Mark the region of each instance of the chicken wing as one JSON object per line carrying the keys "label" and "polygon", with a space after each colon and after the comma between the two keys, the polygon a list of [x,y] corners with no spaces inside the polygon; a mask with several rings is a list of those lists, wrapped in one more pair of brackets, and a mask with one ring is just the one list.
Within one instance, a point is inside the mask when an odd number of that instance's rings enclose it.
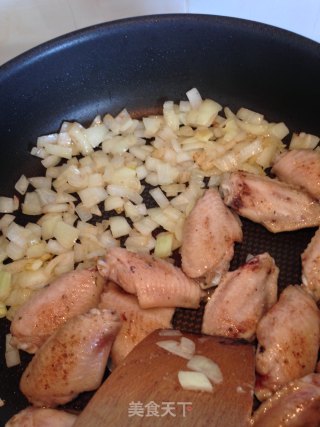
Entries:
{"label": "chicken wing", "polygon": [[72,427],[77,419],[76,415],[60,410],[29,407],[28,407],[12,417],[5,425],[5,427]]}
{"label": "chicken wing", "polygon": [[140,307],[142,308],[165,307],[177,307],[196,308],[200,305],[201,291],[198,283],[187,277],[182,270],[163,260],[147,255],[136,254],[125,249],[116,247],[110,249],[104,259],[99,260],[97,264],[100,274],[104,277],[116,283],[129,293],[137,295]]}
{"label": "chicken wing", "polygon": [[299,286],[288,286],[282,293],[279,300],[259,322],[257,329],[258,346],[256,354],[256,370],[258,375],[255,392],[259,400],[264,400],[287,383],[291,381],[314,372],[316,365],[320,339],[320,313],[313,298]]}
{"label": "chicken wing", "polygon": [[87,313],[71,318],[47,340],[35,355],[22,375],[20,383],[20,389],[30,402],[36,406],[50,407],[54,408],[58,405],[67,403],[77,396],[80,392],[93,390],[97,388],[101,383],[112,344],[121,324],[120,320],[116,312],[109,310],[99,310],[94,308]]}
{"label": "chicken wing", "polygon": [[263,225],[270,231],[275,233],[284,231],[288,231],[320,225],[320,204],[307,193],[287,184],[265,176],[260,176],[243,172],[234,172],[224,176],[221,183],[220,189],[223,194],[224,202],[242,216]]}
{"label": "chicken wing", "polygon": [[106,291],[102,294],[99,308],[108,309],[115,309],[120,316],[122,323],[121,328],[113,344],[111,352],[112,365],[117,366],[137,344],[141,341],[150,333],[157,329],[168,329],[172,327],[171,322],[174,312],[174,308],[157,308],[141,309],[138,303],[137,297],[124,292],[120,287],[110,282]]}
{"label": "chicken wing", "polygon": [[273,166],[272,171],[281,180],[293,185],[304,188],[310,195],[316,199],[320,200],[320,152],[307,149],[302,149],[298,150],[293,150],[287,151],[279,157]]}
{"label": "chicken wing", "polygon": [[320,374],[311,374],[302,378],[289,383],[270,397],[267,401],[263,402],[253,416],[253,427],[320,427]]}
{"label": "chicken wing", "polygon": [[320,301],[320,227],[316,232],[305,251],[301,254],[302,266],[302,280],[303,284],[308,292],[312,294],[316,301]]}
{"label": "chicken wing", "polygon": [[17,311],[11,325],[11,333],[13,337],[11,344],[30,353],[35,353],[52,333],[70,318],[76,315],[87,312],[91,308],[96,307],[99,301],[100,295],[103,289],[103,281],[99,279],[96,271],[86,269],[73,271],[62,275],[46,287],[42,289],[35,294],[22,306]]}
{"label": "chicken wing", "polygon": [[258,322],[267,311],[277,300],[277,282],[279,270],[270,254],[265,253],[252,258],[245,264],[235,271],[226,273],[221,282],[213,294],[205,307],[202,329],[202,332],[206,334],[254,340]]}
{"label": "chicken wing", "polygon": [[195,206],[185,221],[181,251],[182,261],[182,268],[186,275],[193,278],[199,278],[205,276],[206,280],[207,286],[212,286],[212,281],[216,284],[219,280],[224,272],[228,270],[230,261],[234,253],[234,242],[240,242],[242,239],[242,233],[241,224],[239,218],[229,210],[223,202],[218,191],[214,189],[209,189],[205,193],[197,202]]}

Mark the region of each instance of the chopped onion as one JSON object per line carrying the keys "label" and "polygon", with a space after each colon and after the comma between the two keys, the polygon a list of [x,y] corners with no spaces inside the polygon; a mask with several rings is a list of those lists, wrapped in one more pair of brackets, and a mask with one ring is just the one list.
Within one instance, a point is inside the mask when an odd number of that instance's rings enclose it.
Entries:
{"label": "chopped onion", "polygon": [[0,270],[0,301],[3,302],[4,302],[9,295],[11,291],[12,285],[11,277],[11,273],[6,271]]}
{"label": "chopped onion", "polygon": [[[0,197],[0,212],[5,213],[0,220],[0,261],[3,265],[2,269],[12,273],[12,286],[6,302],[11,308],[2,307],[2,314],[7,310],[7,317],[12,318],[17,307],[37,288],[44,286],[58,274],[73,269],[75,261],[80,264],[76,268],[87,268],[94,265],[94,258],[104,254],[109,247],[120,245],[120,238],[126,236],[124,246],[133,252],[150,254],[153,250],[155,256],[168,259],[181,246],[185,219],[206,187],[219,186],[223,172],[242,170],[257,174],[265,174],[265,169],[271,166],[275,157],[285,149],[282,139],[289,133],[285,123],[268,123],[262,115],[243,107],[235,114],[228,108],[224,108],[224,116],[218,114],[222,108],[217,102],[209,99],[203,100],[198,90],[194,88],[187,92],[187,99],[176,103],[171,100],[164,102],[162,115],[145,117],[141,120],[133,119],[125,108],[115,118],[109,114],[95,117],[90,126],[86,128],[79,123],[63,122],[59,132],[39,137],[31,153],[39,158],[46,169],[44,176],[20,177],[15,186],[16,191],[21,195],[21,207],[24,214],[41,216],[34,226],[30,223],[25,227],[15,227],[16,216],[10,214],[19,208],[19,197]],[[318,136],[302,133],[293,136],[290,148],[315,148],[319,141]],[[148,193],[158,206],[147,210],[144,198]],[[144,193],[144,184],[142,180],[156,188]],[[110,220],[103,220],[103,211],[113,212]],[[27,293],[24,285],[31,286]],[[95,224],[87,228],[89,221]],[[29,183],[34,190],[28,191]]]}
{"label": "chopped onion", "polygon": [[21,175],[21,176],[16,183],[15,186],[16,191],[17,191],[22,195],[24,195],[26,192],[29,185],[29,180],[24,176],[26,175]]}
{"label": "chopped onion", "polygon": [[0,212],[3,213],[11,213],[18,209],[17,208],[15,203],[14,198],[11,198],[2,196],[1,198],[0,196]]}
{"label": "chopped onion", "polygon": [[173,245],[173,239],[174,237],[172,233],[166,232],[162,232],[157,235],[155,248],[154,253],[155,256],[161,258],[167,258],[171,256],[172,255]]}
{"label": "chopped onion", "polygon": [[0,231],[1,229],[3,233],[5,229],[14,221],[16,217],[14,215],[6,214],[5,215],[4,214],[0,220]]}
{"label": "chopped onion", "polygon": [[168,352],[184,358],[187,359],[191,359],[194,354],[195,350],[195,345],[193,341],[187,338],[183,337],[181,337],[180,342],[173,340],[166,340],[157,342],[156,344],[160,347],[168,351]]}
{"label": "chopped onion", "polygon": [[78,193],[82,202],[85,207],[91,207],[103,201],[107,198],[107,194],[106,190],[102,187],[91,187],[79,191]]}
{"label": "chopped onion", "polygon": [[53,237],[66,249],[71,249],[75,243],[79,236],[79,231],[76,227],[71,226],[63,221],[57,221],[53,229]]}
{"label": "chopped onion", "polygon": [[16,366],[20,364],[21,362],[20,357],[19,350],[14,347],[11,346],[10,342],[12,337],[11,334],[7,334],[6,337],[6,348],[5,355],[6,365],[8,368]]}
{"label": "chopped onion", "polygon": [[223,376],[221,371],[218,365],[212,360],[204,356],[200,355],[195,355],[188,361],[187,366],[188,368],[198,372],[200,372],[204,374],[213,382],[217,384],[222,382],[223,380]]}
{"label": "chopped onion", "polygon": [[[199,108],[202,102],[202,98],[199,92],[196,88],[193,88],[186,92],[186,95],[188,99],[192,109],[196,109]],[[185,104],[182,104],[182,111],[188,111]]]}
{"label": "chopped onion", "polygon": [[204,374],[200,372],[184,371],[179,371],[178,374],[179,383],[180,383],[183,389],[187,390],[200,391],[209,392],[213,392],[213,387],[208,378]]}
{"label": "chopped onion", "polygon": [[22,212],[27,215],[40,215],[42,212],[42,207],[39,196],[36,192],[27,192],[25,195],[24,203],[22,205]]}
{"label": "chopped onion", "polygon": [[293,134],[290,144],[290,150],[295,149],[313,149],[318,145],[320,138],[314,135],[302,132],[299,134]]}
{"label": "chopped onion", "polygon": [[129,234],[131,230],[131,228],[129,224],[125,218],[121,216],[113,216],[115,217],[110,217],[109,222],[110,220],[110,228],[112,235],[114,238],[118,238]]}
{"label": "chopped onion", "polygon": [[156,188],[152,189],[151,189],[149,193],[151,195],[161,209],[168,207],[170,204],[169,200],[167,198],[159,187]]}

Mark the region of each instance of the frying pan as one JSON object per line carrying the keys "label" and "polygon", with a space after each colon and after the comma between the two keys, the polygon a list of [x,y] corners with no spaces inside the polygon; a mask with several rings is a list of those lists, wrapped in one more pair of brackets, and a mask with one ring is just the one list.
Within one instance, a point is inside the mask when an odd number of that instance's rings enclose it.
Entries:
{"label": "frying pan", "polygon": [[[284,121],[291,131],[320,134],[320,125],[318,104],[320,97],[320,44],[284,30],[261,24],[233,18],[186,14],[151,16],[129,19],[98,25],[63,36],[31,50],[2,66],[0,72],[0,195],[12,196],[14,184],[21,174],[33,177],[41,172],[41,164],[28,153],[39,135],[56,131],[64,119],[88,123],[95,115],[109,112],[116,115],[124,106],[133,114],[140,115],[159,110],[164,100],[179,100],[185,98],[185,92],[195,86],[201,94],[235,110],[242,106],[263,113],[269,121]],[[284,233],[274,236],[258,225],[243,220],[245,241],[237,247],[232,269],[243,262],[248,252],[257,253],[267,250],[274,256],[281,271],[280,286],[300,282],[300,255],[315,230],[310,229],[292,233]],[[10,325],[1,319],[0,340],[0,398],[7,402],[0,410],[0,425],[4,424],[9,417],[28,404],[18,390],[18,382],[29,356],[22,354],[23,364],[6,370],[4,359],[4,341]],[[185,330],[200,330],[202,309],[198,311],[178,310],[173,321]],[[84,405],[90,396],[85,394],[70,406],[77,409]]]}

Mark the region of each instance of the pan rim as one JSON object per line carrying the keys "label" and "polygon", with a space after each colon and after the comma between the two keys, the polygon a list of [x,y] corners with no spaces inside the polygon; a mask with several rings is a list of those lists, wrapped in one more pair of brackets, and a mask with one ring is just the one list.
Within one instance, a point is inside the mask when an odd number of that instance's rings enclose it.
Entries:
{"label": "pan rim", "polygon": [[14,57],[0,66],[0,82],[13,71],[19,69],[33,61],[52,55],[58,51],[66,50],[76,44],[80,44],[92,38],[100,37],[108,32],[119,31],[119,29],[137,28],[142,26],[158,24],[160,22],[172,22],[172,24],[186,25],[192,22],[232,28],[233,30],[244,31],[249,31],[253,34],[262,35],[283,43],[289,43],[308,50],[313,54],[316,53],[320,58],[320,43],[297,33],[272,25],[246,19],[219,15],[184,13],[170,13],[164,14],[144,15],[125,18],[104,22],[68,32],[37,45]]}

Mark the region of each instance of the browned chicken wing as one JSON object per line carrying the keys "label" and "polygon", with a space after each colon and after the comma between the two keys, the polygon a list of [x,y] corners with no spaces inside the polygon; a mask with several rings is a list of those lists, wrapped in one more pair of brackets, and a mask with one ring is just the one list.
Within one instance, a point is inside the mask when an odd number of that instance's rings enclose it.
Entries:
{"label": "browned chicken wing", "polygon": [[314,372],[316,366],[319,347],[320,333],[320,314],[315,302],[312,297],[299,286],[289,286],[282,293],[278,301],[261,320],[258,325],[257,332],[258,346],[256,356],[256,370],[259,375],[256,384],[256,394],[259,400],[264,400],[287,383],[291,381]]}
{"label": "browned chicken wing", "polygon": [[52,333],[70,318],[76,315],[87,312],[91,308],[96,307],[99,301],[101,293],[103,289],[103,281],[98,279],[98,271],[85,269],[73,271],[62,275],[46,287],[42,289],[32,296],[16,313],[11,325],[11,333],[13,337],[11,344],[30,353],[35,353]]}
{"label": "browned chicken wing", "polygon": [[262,403],[258,410],[253,414],[253,427],[320,427],[320,374],[311,374],[302,378],[289,383],[273,395],[266,401]]}
{"label": "browned chicken wing", "polygon": [[60,404],[64,404],[75,398],[79,393],[84,391],[95,390],[101,383],[112,344],[121,324],[120,320],[115,311],[107,310],[99,310],[95,308],[86,313],[72,318],[56,331],[43,345],[35,355],[23,373],[20,383],[20,389],[30,402],[36,406],[51,407],[53,408]]}
{"label": "browned chicken wing", "polygon": [[234,253],[234,241],[240,242],[242,239],[242,233],[241,224],[239,218],[229,210],[223,202],[218,191],[214,189],[209,189],[205,193],[197,202],[195,206],[185,221],[181,251],[182,259],[182,269],[189,277],[196,278],[205,277],[207,286],[211,286],[213,281],[215,285],[219,280],[224,272],[228,270],[230,261]]}
{"label": "browned chicken wing", "polygon": [[5,427],[72,427],[77,419],[76,415],[60,410],[29,407],[28,407],[12,417],[5,425]]}
{"label": "browned chicken wing", "polygon": [[252,258],[245,264],[235,271],[226,273],[218,287],[212,295],[205,308],[202,328],[202,332],[206,334],[253,340],[255,335],[258,322],[267,311],[277,300],[277,282],[279,270],[275,264],[274,260],[269,254],[265,253]]}
{"label": "browned chicken wing", "polygon": [[260,176],[244,172],[234,172],[224,176],[220,188],[223,194],[224,202],[242,216],[263,225],[270,231],[275,233],[285,231],[289,231],[309,227],[320,226],[320,203],[309,195],[309,194],[290,185],[265,176]]}
{"label": "browned chicken wing", "polygon": [[301,149],[299,150],[293,150],[287,151],[279,157],[273,166],[272,172],[279,177],[279,179],[293,185],[304,188],[310,195],[319,200],[320,198],[320,152],[307,149]]}
{"label": "browned chicken wing", "polygon": [[111,352],[112,365],[117,366],[128,354],[132,349],[150,333],[157,329],[167,329],[172,327],[171,322],[174,312],[174,308],[159,308],[141,309],[138,303],[137,297],[124,292],[120,287],[110,282],[107,289],[102,295],[99,308],[116,310],[122,320],[122,324],[119,332],[113,344]]}
{"label": "browned chicken wing", "polygon": [[316,301],[320,301],[320,229],[318,229],[315,234],[308,246],[301,256],[302,264],[302,280],[303,284],[308,292],[312,294]]}
{"label": "browned chicken wing", "polygon": [[141,308],[166,307],[179,307],[196,308],[200,305],[201,290],[198,284],[183,273],[182,270],[163,260],[147,255],[143,255],[134,253],[121,248],[112,248],[108,252],[104,259],[97,262],[98,270],[103,277],[116,283],[122,287],[126,292],[137,295],[138,300]]}

